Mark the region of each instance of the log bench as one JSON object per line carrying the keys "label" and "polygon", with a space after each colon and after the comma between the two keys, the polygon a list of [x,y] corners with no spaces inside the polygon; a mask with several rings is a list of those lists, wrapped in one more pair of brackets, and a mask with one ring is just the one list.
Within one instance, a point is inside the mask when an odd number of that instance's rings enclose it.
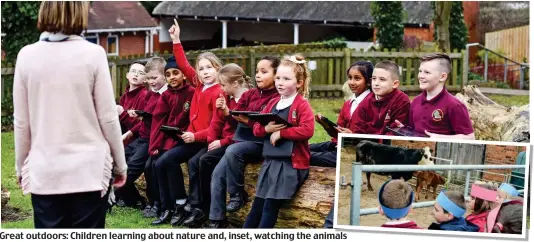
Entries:
{"label": "log bench", "polygon": [[[335,194],[335,184],[336,168],[314,167],[310,167],[310,172],[308,178],[297,193],[293,200],[292,200],[281,208],[275,228],[322,228],[326,217],[333,205]],[[245,170],[245,189],[249,196],[249,202],[242,208],[234,213],[227,213],[228,220],[231,225],[237,227],[241,227],[245,220],[250,210],[255,193],[255,188],[261,165],[261,163],[255,163],[247,164]],[[135,183],[142,196],[146,198],[145,192],[146,190],[146,185],[143,174]],[[187,190],[188,184],[188,178],[187,165],[182,163],[182,169]],[[227,202],[230,197],[227,196]]]}

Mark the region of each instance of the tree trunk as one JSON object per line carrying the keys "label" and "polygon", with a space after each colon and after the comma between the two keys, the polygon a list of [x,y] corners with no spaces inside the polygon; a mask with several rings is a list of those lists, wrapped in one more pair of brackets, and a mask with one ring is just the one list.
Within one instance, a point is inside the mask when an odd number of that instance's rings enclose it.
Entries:
{"label": "tree trunk", "polygon": [[[280,210],[278,219],[276,225],[277,228],[322,228],[326,217],[333,205],[335,194],[335,180],[336,172],[335,168],[311,167],[308,178],[297,193],[293,200],[289,202]],[[245,172],[245,189],[249,195],[249,202],[237,212],[231,214],[227,213],[228,220],[233,225],[238,227],[242,226],[250,210],[255,194],[255,187],[261,166],[260,162],[246,165]],[[146,198],[145,192],[146,188],[146,184],[143,175],[136,181],[136,185],[142,196]],[[189,182],[187,172],[187,165],[182,165],[182,169],[184,174],[184,179],[187,187]]]}
{"label": "tree trunk", "polygon": [[496,103],[482,94],[477,86],[465,86],[462,91],[456,95],[467,107],[475,132],[476,139],[479,140],[505,141],[512,142],[529,142],[529,105],[525,105],[520,107],[506,107]]}
{"label": "tree trunk", "polygon": [[450,43],[449,26],[450,14],[452,6],[452,2],[446,1],[436,1],[435,4],[434,23],[438,32],[437,35],[438,46],[441,51],[446,52],[450,52]]}

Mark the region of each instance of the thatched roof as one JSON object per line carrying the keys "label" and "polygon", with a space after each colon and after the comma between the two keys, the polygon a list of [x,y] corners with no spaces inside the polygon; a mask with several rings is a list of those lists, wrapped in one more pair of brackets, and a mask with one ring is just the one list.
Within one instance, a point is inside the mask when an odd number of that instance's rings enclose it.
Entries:
{"label": "thatched roof", "polygon": [[[305,1],[272,2],[260,1],[222,1],[218,2],[212,1],[164,1],[157,6],[152,13],[155,16],[177,16],[180,18],[204,18],[213,19],[216,17],[220,20],[225,19],[234,20],[237,18],[241,20],[251,20],[270,21],[275,21],[299,23],[324,23],[324,21],[333,24],[368,25],[374,22],[371,12],[370,7],[371,2],[361,2]],[[403,2],[403,6],[407,13],[406,25],[422,25],[427,26],[432,22],[433,12],[429,1],[414,2]]]}

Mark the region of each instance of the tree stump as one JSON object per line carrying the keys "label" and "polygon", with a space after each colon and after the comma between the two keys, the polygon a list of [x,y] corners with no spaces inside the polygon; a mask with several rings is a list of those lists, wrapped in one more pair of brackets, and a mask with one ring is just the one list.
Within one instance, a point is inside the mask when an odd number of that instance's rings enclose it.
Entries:
{"label": "tree stump", "polygon": [[530,142],[529,119],[529,105],[525,105],[520,107],[506,107],[499,104],[490,99],[480,92],[477,86],[470,85],[464,87],[461,93],[456,94],[456,97],[466,105],[475,131],[476,140],[490,140],[497,141],[520,142]]}
{"label": "tree stump", "polygon": [[[311,167],[309,176],[296,195],[293,200],[286,204],[280,211],[276,227],[279,228],[322,228],[327,215],[333,205],[335,194],[335,182],[336,172],[335,168]],[[259,173],[261,167],[261,163],[246,164],[245,173],[245,189],[249,195],[249,201],[245,206],[235,213],[227,213],[228,220],[233,226],[241,227],[245,220],[250,210],[255,193],[256,184]],[[136,185],[142,196],[146,198],[145,194],[146,184],[143,175],[136,181]],[[188,184],[187,165],[183,164],[182,168],[187,189]]]}

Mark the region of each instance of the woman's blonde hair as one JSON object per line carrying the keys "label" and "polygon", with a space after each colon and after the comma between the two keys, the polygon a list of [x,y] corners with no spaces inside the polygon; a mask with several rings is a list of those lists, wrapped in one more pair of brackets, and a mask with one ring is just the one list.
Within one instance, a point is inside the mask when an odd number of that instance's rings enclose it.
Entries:
{"label": "woman's blonde hair", "polygon": [[89,9],[89,2],[85,1],[43,1],[40,6],[37,24],[39,31],[43,32],[47,31],[48,32],[56,33],[60,32],[66,35],[78,35],[87,29]]}
{"label": "woman's blonde hair", "polygon": [[310,92],[309,88],[311,80],[311,75],[308,69],[306,61],[304,56],[300,54],[297,54],[293,56],[284,56],[280,64],[280,66],[284,65],[289,66],[293,68],[296,76],[297,82],[303,81],[302,86],[296,91],[304,97],[308,98]]}
{"label": "woman's blonde hair", "polygon": [[230,63],[222,67],[218,72],[219,80],[225,82],[229,84],[232,84],[236,82],[241,86],[247,88],[253,88],[252,82],[250,77],[248,77],[240,66],[234,63]]}

